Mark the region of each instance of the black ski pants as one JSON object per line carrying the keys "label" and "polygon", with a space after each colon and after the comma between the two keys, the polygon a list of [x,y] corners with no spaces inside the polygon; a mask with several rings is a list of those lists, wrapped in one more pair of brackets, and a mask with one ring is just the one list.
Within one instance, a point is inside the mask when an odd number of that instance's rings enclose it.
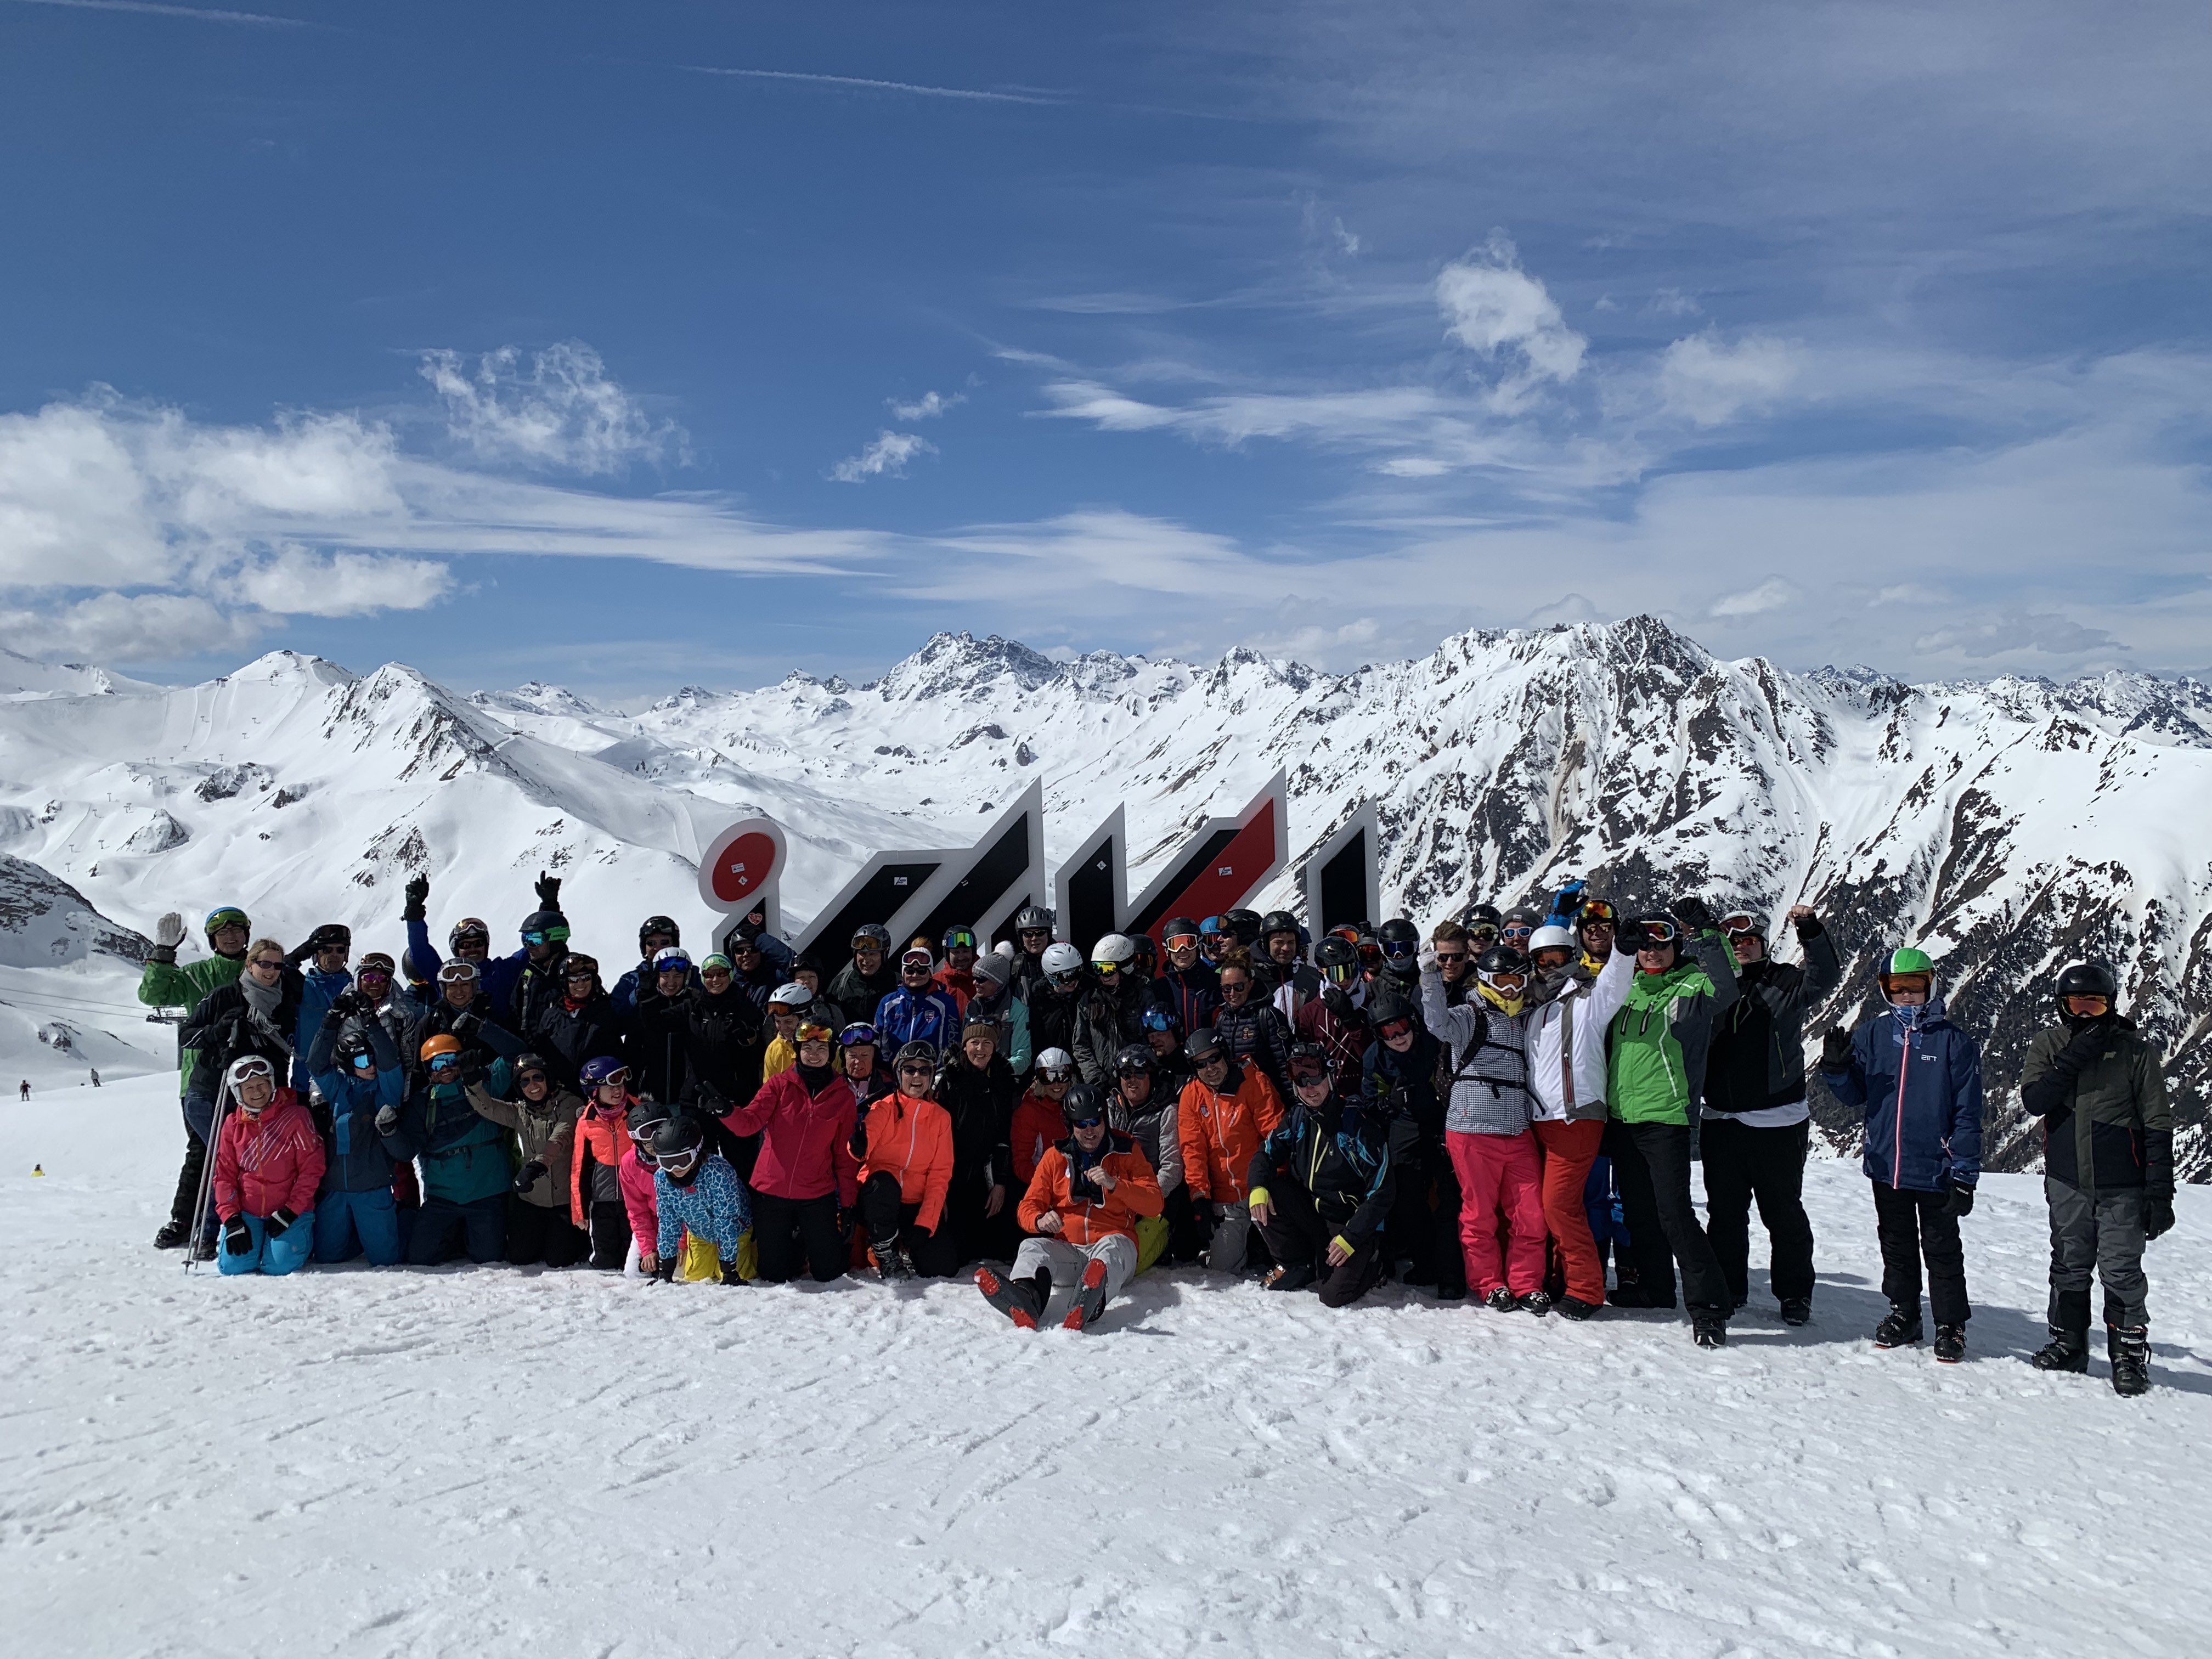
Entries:
{"label": "black ski pants", "polygon": [[918,1275],[924,1277],[951,1277],[961,1264],[957,1243],[943,1217],[934,1233],[916,1224],[920,1205],[902,1203],[899,1179],[887,1171],[878,1171],[864,1182],[860,1193],[860,1206],[872,1246],[882,1249],[896,1243],[906,1249]]}
{"label": "black ski pants", "polygon": [[1706,1231],[1728,1285],[1734,1306],[1741,1306],[1748,1297],[1749,1213],[1754,1199],[1770,1243],[1770,1288],[1778,1300],[1811,1299],[1814,1288],[1814,1232],[1802,1201],[1802,1181],[1809,1140],[1809,1121],[1778,1127],[1752,1127],[1729,1119],[1707,1117],[1701,1125],[1704,1180],[1707,1202]]}
{"label": "black ski pants", "polygon": [[1690,1188],[1691,1131],[1686,1125],[1613,1121],[1607,1124],[1603,1148],[1612,1159],[1640,1277],[1638,1288],[1650,1307],[1672,1308],[1675,1305],[1675,1266],[1680,1263],[1684,1300],[1692,1313],[1725,1320],[1732,1310],[1727,1283],[1712,1246],[1696,1214]]}
{"label": "black ski pants", "polygon": [[2045,1191],[2050,1213],[2051,1243],[2050,1324],[2058,1330],[2085,1334],[2088,1327],[2092,1272],[2104,1283],[2104,1323],[2129,1329],[2147,1325],[2148,1279],[2142,1265],[2145,1247],[2142,1188],[2134,1188],[2091,1192],[2046,1175]]}
{"label": "black ski pants", "polygon": [[753,1194],[753,1231],[758,1255],[757,1277],[769,1282],[786,1283],[798,1277],[803,1267],[815,1282],[828,1282],[842,1276],[845,1270],[846,1245],[839,1229],[837,1194],[834,1192],[810,1199],[794,1200],[757,1192]]}
{"label": "black ski pants", "polygon": [[1948,1214],[1942,1193],[1895,1188],[1873,1181],[1879,1241],[1883,1259],[1883,1293],[1893,1306],[1917,1313],[1921,1306],[1922,1267],[1924,1259],[1932,1315],[1937,1326],[1963,1326],[1971,1316],[1958,1217]]}
{"label": "black ski pants", "polygon": [[572,1267],[583,1258],[589,1245],[585,1235],[571,1223],[567,1206],[550,1206],[534,1204],[514,1194],[507,1200],[505,1260],[513,1265],[540,1264],[556,1268]]}
{"label": "black ski pants", "polygon": [[1383,1235],[1383,1253],[1409,1261],[1407,1283],[1435,1285],[1441,1297],[1463,1296],[1466,1289],[1465,1258],[1460,1238],[1459,1218],[1462,1194],[1457,1176],[1442,1144],[1419,1140],[1407,1142],[1393,1123],[1392,1159],[1399,1172],[1395,1195]]}
{"label": "black ski pants", "polygon": [[434,1266],[449,1258],[458,1244],[471,1261],[481,1264],[501,1261],[504,1250],[507,1218],[507,1195],[494,1194],[484,1199],[465,1203],[439,1198],[428,1199],[416,1214],[405,1249],[404,1260],[412,1266]]}
{"label": "black ski pants", "polygon": [[1320,1298],[1325,1306],[1340,1307],[1359,1299],[1379,1280],[1382,1269],[1378,1236],[1371,1236],[1342,1262],[1331,1267],[1325,1255],[1334,1232],[1318,1214],[1311,1194],[1304,1188],[1287,1182],[1268,1189],[1272,1213],[1260,1230],[1275,1261],[1286,1267],[1310,1263],[1318,1280]]}
{"label": "black ski pants", "polygon": [[617,1200],[592,1202],[589,1210],[590,1266],[597,1269],[618,1271],[624,1267],[633,1236],[626,1206]]}

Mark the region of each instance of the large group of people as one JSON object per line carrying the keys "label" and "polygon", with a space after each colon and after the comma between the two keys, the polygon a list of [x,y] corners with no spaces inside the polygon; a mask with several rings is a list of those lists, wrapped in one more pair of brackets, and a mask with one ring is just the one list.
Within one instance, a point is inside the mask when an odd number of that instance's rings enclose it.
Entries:
{"label": "large group of people", "polygon": [[[180,1008],[185,1158],[159,1243],[242,1274],[338,1263],[514,1262],[736,1285],[872,1273],[890,1282],[963,1273],[1015,1325],[1090,1328],[1134,1276],[1161,1262],[1192,1264],[1343,1307],[1389,1278],[1499,1313],[1589,1319],[1608,1308],[1686,1309],[1695,1342],[1717,1347],[1751,1293],[1749,1214],[1755,1205],[1771,1247],[1769,1287],[1786,1324],[1813,1317],[1816,1246],[1801,1194],[1810,1144],[1807,1018],[1840,984],[1839,952],[1812,908],[1785,913],[1800,961],[1779,962],[1768,917],[1688,897],[1632,917],[1572,881],[1540,906],[1470,905],[1426,931],[1403,917],[1310,933],[1290,912],[1170,918],[1152,933],[1060,940],[1048,910],[1024,908],[995,945],[964,927],[898,945],[883,926],[860,927],[830,963],[796,954],[750,915],[695,960],[669,915],[641,923],[635,963],[613,979],[572,940],[557,878],[541,875],[515,951],[495,957],[488,925],[466,917],[434,947],[421,875],[406,887],[404,949],[355,957],[348,928],[325,925],[289,949],[227,906],[205,917],[206,954],[181,963],[182,917],[161,918],[141,1000]],[[2173,1224],[2172,1133],[2158,1050],[2124,1014],[2110,967],[2069,967],[2019,1078],[2023,1103],[2044,1124],[2052,1258],[2045,1370],[2087,1370],[2093,1276],[2101,1278],[2112,1384],[2124,1395],[2149,1387],[2144,1245]],[[1946,1017],[1936,962],[1902,945],[1884,956],[1875,1012],[1819,1035],[1817,1071],[1838,1103],[1864,1111],[1864,1153],[1889,1308],[1872,1340],[1892,1350],[1923,1342],[1924,1286],[1938,1362],[1963,1358],[1971,1311],[1961,1235],[1981,1171],[1983,1084],[1978,1042]]]}

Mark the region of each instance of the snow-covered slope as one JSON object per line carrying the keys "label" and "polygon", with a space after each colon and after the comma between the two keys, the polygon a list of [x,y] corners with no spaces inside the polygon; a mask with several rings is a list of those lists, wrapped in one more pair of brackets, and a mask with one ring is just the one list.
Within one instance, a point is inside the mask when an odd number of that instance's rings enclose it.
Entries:
{"label": "snow-covered slope", "polygon": [[174,1180],[174,1101],[152,1079],[15,1119],[0,1182],[0,1370],[8,1377],[0,1565],[10,1659],[264,1655],[691,1656],[769,1653],[914,1659],[962,1655],[1603,1656],[1650,1659],[1853,1655],[1915,1659],[2188,1658],[2212,1624],[2202,1542],[2212,1510],[2212,1193],[2185,1192],[2175,1231],[2151,1250],[2154,1392],[2122,1401],[2103,1377],[2045,1376],[2024,1363],[2042,1336],[2044,1206],[2032,1179],[1992,1176],[1965,1230],[1975,1313],[1966,1364],[1938,1367],[1923,1347],[1878,1354],[1865,1339],[1882,1310],[1870,1206],[1855,1165],[1816,1163],[1806,1189],[1824,1269],[1812,1326],[1780,1326],[1759,1271],[1725,1351],[1695,1350],[1679,1316],[1616,1314],[1582,1326],[1447,1304],[1392,1286],[1343,1311],[1186,1269],[1146,1274],[1094,1333],[1018,1334],[958,1282],[901,1294],[848,1280],[821,1287],[660,1286],[578,1269],[323,1270],[275,1280],[190,1276],[147,1244]]}
{"label": "snow-covered slope", "polygon": [[[431,872],[439,922],[478,913],[503,930],[529,908],[529,878],[542,866],[570,875],[566,902],[586,945],[617,961],[650,910],[702,921],[691,890],[699,842],[741,811],[768,811],[793,832],[786,902],[804,916],[878,847],[957,842],[1036,776],[1046,783],[1048,858],[1055,862],[1117,805],[1127,807],[1139,885],[1206,816],[1237,808],[1279,769],[1290,775],[1291,871],[1262,901],[1297,906],[1297,865],[1364,797],[1380,805],[1385,906],[1431,923],[1474,895],[1517,899],[1573,873],[1632,907],[1691,890],[1778,911],[1801,898],[1822,907],[1849,955],[1850,977],[1820,1018],[1848,1018],[1866,996],[1879,954],[1902,939],[1926,943],[1942,960],[1954,1015],[1985,1040],[1997,1165],[2033,1166],[2013,1083],[2057,966],[2084,952],[2117,960],[2132,1006],[2172,1053],[2185,1170],[2212,1173],[2203,1103],[2212,1063],[2212,866],[2198,829],[2212,800],[2212,696],[2203,685],[2116,674],[2063,685],[2023,679],[1914,688],[1863,670],[1788,673],[1759,659],[1723,663],[1651,617],[1607,624],[1454,635],[1427,657],[1334,676],[1238,650],[1210,667],[1100,653],[1060,664],[1007,641],[941,634],[870,686],[797,674],[759,691],[681,690],[636,713],[614,712],[546,684],[461,698],[398,665],[357,679],[330,664],[278,653],[208,686],[0,702],[0,848],[40,864],[142,931],[161,909],[241,902],[284,938],[333,918],[396,944],[397,885],[412,868]],[[1824,1127],[1847,1144],[1849,1119],[1823,1103]]]}

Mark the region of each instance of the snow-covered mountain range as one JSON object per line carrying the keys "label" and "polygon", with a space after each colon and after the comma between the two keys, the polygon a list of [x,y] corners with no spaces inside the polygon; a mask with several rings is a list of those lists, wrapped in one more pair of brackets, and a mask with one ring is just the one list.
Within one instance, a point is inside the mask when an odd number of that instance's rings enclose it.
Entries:
{"label": "snow-covered mountain range", "polygon": [[[2212,1174],[2203,1119],[2212,988],[2212,858],[2197,831],[2212,799],[2212,690],[2134,675],[1910,686],[1863,670],[1788,673],[1759,659],[1723,663],[1657,620],[1454,635],[1427,657],[1335,675],[1237,650],[1210,667],[1103,653],[1059,663],[1007,641],[941,634],[868,686],[798,674],[757,691],[684,690],[635,713],[601,708],[555,685],[459,696],[398,665],[360,678],[325,661],[277,652],[207,685],[163,690],[85,671],[10,669],[24,690],[0,702],[0,849],[71,884],[105,915],[143,932],[161,909],[240,902],[280,938],[337,919],[373,943],[398,944],[398,884],[415,869],[432,875],[436,926],[477,913],[503,933],[529,907],[532,874],[559,869],[580,944],[624,963],[641,915],[662,909],[703,927],[693,886],[699,846],[726,821],[757,810],[789,830],[786,902],[803,916],[879,847],[959,843],[1035,777],[1045,782],[1048,861],[1056,863],[1117,804],[1127,811],[1132,882],[1140,884],[1206,816],[1237,809],[1279,769],[1290,775],[1291,868],[1261,901],[1298,908],[1298,866],[1364,798],[1379,805],[1385,908],[1429,924],[1474,896],[1518,899],[1577,874],[1630,908],[1697,890],[1717,903],[1818,904],[1846,951],[1848,980],[1821,1018],[1847,1018],[1868,995],[1880,953],[1909,939],[1938,956],[1954,1016],[1984,1040],[1996,1166],[2031,1168],[2039,1152],[2013,1084],[2057,968],[2085,953],[2118,963],[2130,1007],[2169,1047],[2187,1170]],[[1826,1108],[1823,1127],[1848,1145],[1849,1120]]]}

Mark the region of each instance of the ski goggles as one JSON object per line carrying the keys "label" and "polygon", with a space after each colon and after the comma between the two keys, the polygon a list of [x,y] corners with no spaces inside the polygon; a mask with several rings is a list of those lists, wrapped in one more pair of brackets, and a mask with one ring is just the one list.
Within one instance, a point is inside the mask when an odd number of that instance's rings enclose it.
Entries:
{"label": "ski goggles", "polygon": [[210,911],[204,922],[204,932],[210,935],[223,927],[234,926],[245,931],[251,932],[251,924],[245,912],[234,907],[226,907]]}
{"label": "ski goggles", "polygon": [[1516,970],[1507,970],[1496,973],[1484,973],[1480,977],[1483,984],[1509,997],[1516,995],[1525,989],[1528,983],[1528,975]]}
{"label": "ski goggles", "polygon": [[1173,1014],[1168,1010],[1157,1005],[1146,1006],[1142,1018],[1143,1028],[1149,1032],[1172,1032],[1176,1028]]}
{"label": "ski goggles", "polygon": [[1376,1026],[1376,1030],[1378,1036],[1387,1041],[1407,1035],[1415,1028],[1410,1018],[1399,1018],[1386,1021]]}
{"label": "ski goggles", "polygon": [[1763,918],[1748,912],[1734,912],[1722,918],[1717,925],[1723,933],[1732,937],[1747,936],[1764,937],[1766,932],[1766,925]]}
{"label": "ski goggles", "polygon": [[653,965],[655,973],[680,972],[689,973],[693,965],[689,957],[680,951],[668,950],[661,952],[653,958]]}
{"label": "ski goggles", "polygon": [[1472,950],[1477,953],[1496,941],[1498,936],[1498,930],[1494,925],[1486,922],[1469,925],[1467,931]]}
{"label": "ski goggles", "polygon": [[1071,989],[1080,984],[1083,975],[1081,969],[1069,969],[1048,975],[1049,982],[1056,988],[1062,990]]}
{"label": "ski goggles", "polygon": [[1391,941],[1382,944],[1382,954],[1387,960],[1395,963],[1412,959],[1418,956],[1419,947],[1418,943],[1404,941]]}
{"label": "ski goggles", "polygon": [[1070,1081],[1074,1075],[1074,1069],[1072,1066],[1039,1066],[1037,1074],[1042,1080],[1049,1083],[1058,1083]]}
{"label": "ski goggles", "polygon": [[489,943],[489,931],[486,923],[479,918],[465,918],[453,928],[449,935],[449,941],[457,947],[462,943],[473,940]]}
{"label": "ski goggles", "polygon": [[564,942],[571,937],[571,931],[566,925],[556,925],[545,927],[525,930],[520,935],[525,945],[537,945]]}
{"label": "ski goggles", "polygon": [[598,965],[594,958],[572,957],[565,967],[564,978],[570,984],[595,982],[598,977]]}
{"label": "ski goggles", "polygon": [[1102,959],[1093,961],[1091,965],[1093,971],[1103,979],[1111,979],[1120,973],[1121,965],[1118,963]]}
{"label": "ski goggles", "polygon": [[1601,899],[1588,899],[1583,902],[1577,913],[1577,926],[1593,924],[1613,925],[1618,921],[1616,908],[1610,902]]}
{"label": "ski goggles", "polygon": [[456,1054],[441,1054],[432,1057],[427,1063],[428,1071],[434,1074],[441,1074],[458,1070],[462,1066],[462,1056]]}
{"label": "ski goggles", "polygon": [[927,974],[933,970],[934,960],[931,953],[925,951],[911,951],[903,955],[901,959],[902,971],[919,971]]}
{"label": "ski goggles", "polygon": [[1380,964],[1382,959],[1382,950],[1379,941],[1364,940],[1355,945],[1356,953],[1361,964],[1370,968]]}
{"label": "ski goggles", "polygon": [[473,982],[479,978],[479,970],[474,963],[465,960],[447,962],[441,968],[438,976],[440,983]]}
{"label": "ski goggles", "polygon": [[662,1124],[667,1121],[665,1117],[650,1117],[643,1120],[631,1121],[627,1127],[628,1137],[638,1150],[641,1162],[651,1162],[652,1158],[649,1143]]}
{"label": "ski goggles", "polygon": [[1230,936],[1219,933],[1211,933],[1201,936],[1200,946],[1201,956],[1208,960],[1217,959],[1234,941]]}
{"label": "ski goggles", "polygon": [[1333,981],[1340,985],[1349,982],[1358,975],[1358,967],[1356,963],[1331,963],[1323,969],[1323,973]]}
{"label": "ski goggles", "polygon": [[706,1152],[702,1142],[678,1151],[665,1152],[655,1150],[652,1155],[652,1160],[657,1167],[665,1170],[681,1170],[701,1159]]}
{"label": "ski goggles", "polygon": [[394,966],[390,957],[380,952],[372,952],[364,957],[356,969],[356,979],[364,981],[372,978],[381,978],[388,981],[392,976]]}
{"label": "ski goggles", "polygon": [[246,1056],[234,1063],[228,1079],[234,1088],[238,1084],[254,1078],[274,1078],[273,1068],[267,1060],[255,1056]]}
{"label": "ski goggles", "polygon": [[842,1047],[848,1048],[857,1046],[877,1046],[879,1042],[879,1036],[876,1027],[865,1022],[848,1025],[839,1036],[838,1042]]}
{"label": "ski goggles", "polygon": [[1294,1084],[1301,1085],[1329,1080],[1330,1073],[1327,1061],[1316,1057],[1302,1056],[1292,1059],[1288,1071]]}
{"label": "ski goggles", "polygon": [[943,946],[947,951],[956,949],[975,950],[978,948],[976,936],[972,931],[965,929],[955,929],[948,932],[943,938]]}
{"label": "ski goggles", "polygon": [[1680,929],[1671,919],[1656,918],[1642,923],[1643,948],[1675,943],[1680,936]]}
{"label": "ski goggles", "polygon": [[812,1042],[827,1044],[832,1042],[834,1035],[830,1027],[818,1022],[805,1022],[799,1024],[796,1035],[797,1042],[802,1045]]}
{"label": "ski goggles", "polygon": [[1164,941],[1165,948],[1170,951],[1197,948],[1200,943],[1200,935],[1185,932],[1167,937]]}
{"label": "ski goggles", "polygon": [[1147,1061],[1132,1057],[1117,1062],[1116,1074],[1123,1078],[1151,1074],[1152,1067]]}
{"label": "ski goggles", "polygon": [[349,1056],[346,1062],[349,1069],[359,1071],[372,1071],[377,1068],[374,1051],[364,1048],[355,1053]]}
{"label": "ski goggles", "polygon": [[887,947],[884,942],[870,935],[855,935],[850,942],[850,949],[856,954],[868,953],[881,955]]}

